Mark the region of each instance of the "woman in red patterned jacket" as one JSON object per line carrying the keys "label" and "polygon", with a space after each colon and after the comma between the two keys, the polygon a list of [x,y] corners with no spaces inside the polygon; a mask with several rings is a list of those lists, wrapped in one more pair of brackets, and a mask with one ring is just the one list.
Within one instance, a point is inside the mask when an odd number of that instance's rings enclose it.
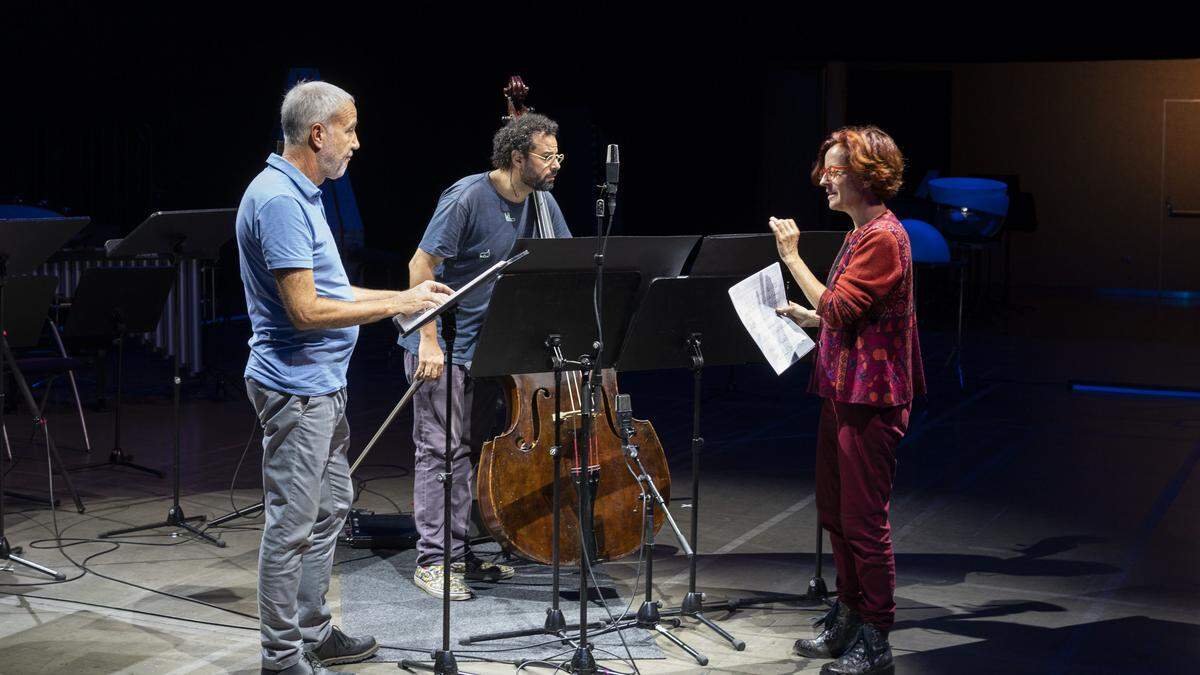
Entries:
{"label": "woman in red patterned jacket", "polygon": [[770,219],[780,256],[815,310],[792,303],[777,311],[806,327],[820,327],[819,345],[810,388],[822,398],[816,456],[816,489],[820,523],[829,533],[837,570],[838,601],[821,622],[822,631],[816,638],[797,640],[794,650],[804,657],[838,659],[822,667],[822,673],[891,673],[893,668],[887,634],[894,620],[895,561],[887,514],[896,466],[896,450],[907,429],[912,400],[925,389],[913,297],[913,272],[909,240],[903,226],[883,203],[896,195],[902,182],[903,158],[894,141],[877,127],[841,128],[824,141],[812,172],[813,182],[825,190],[829,208],[849,214],[853,224],[824,285],[810,270],[797,252],[798,230],[793,220]]}

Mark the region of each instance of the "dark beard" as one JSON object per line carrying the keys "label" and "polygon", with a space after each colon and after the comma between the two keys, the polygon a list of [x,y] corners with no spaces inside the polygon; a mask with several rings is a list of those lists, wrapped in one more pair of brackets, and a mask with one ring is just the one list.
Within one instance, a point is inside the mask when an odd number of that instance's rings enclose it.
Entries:
{"label": "dark beard", "polygon": [[553,189],[555,180],[553,176],[539,181],[537,174],[531,175],[527,175],[523,169],[521,178],[522,182],[531,187],[537,191],[549,192]]}

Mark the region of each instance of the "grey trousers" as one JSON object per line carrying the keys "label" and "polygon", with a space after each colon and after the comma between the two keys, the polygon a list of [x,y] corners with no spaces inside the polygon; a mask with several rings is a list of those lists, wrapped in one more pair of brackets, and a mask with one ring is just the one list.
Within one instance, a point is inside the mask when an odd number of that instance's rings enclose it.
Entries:
{"label": "grey trousers", "polygon": [[300,661],[305,646],[316,646],[328,637],[331,630],[331,610],[326,602],[337,536],[342,527],[354,495],[346,456],[349,442],[345,389],[326,396],[298,396],[274,391],[253,380],[246,379],[247,392],[263,430],[263,474],[265,519],[259,557],[259,605],[263,669],[282,670]]}
{"label": "grey trousers", "polygon": [[[445,431],[446,379],[444,375],[422,386],[413,397],[413,439],[415,447],[414,478],[414,519],[418,532],[417,565],[442,565],[444,530],[444,487],[436,477],[444,471],[446,441]],[[494,381],[472,379],[464,366],[454,365],[452,369],[452,447],[451,536],[452,541],[451,560],[459,559],[469,551],[468,536],[473,495],[474,470],[472,458],[495,427],[496,403],[499,389]],[[417,356],[405,350],[405,375],[411,383],[417,364]]]}

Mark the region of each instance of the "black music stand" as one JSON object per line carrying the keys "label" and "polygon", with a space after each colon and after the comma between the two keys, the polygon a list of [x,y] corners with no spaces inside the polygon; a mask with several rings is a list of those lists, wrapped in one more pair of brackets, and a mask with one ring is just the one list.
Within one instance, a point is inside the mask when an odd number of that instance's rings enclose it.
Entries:
{"label": "black music stand", "polygon": [[[152,254],[165,255],[169,261],[172,280],[177,281],[180,262],[183,258],[206,259],[216,257],[219,247],[233,236],[236,209],[211,209],[169,212],[155,212],[124,239],[106,241],[106,249],[109,257],[118,258]],[[203,521],[205,516],[186,517],[180,505],[180,391],[182,382],[179,370],[179,354],[172,357],[173,369],[173,415],[174,421],[173,484],[173,503],[164,521],[150,524],[100,533],[99,538],[107,538],[141,531],[170,527],[180,528],[209,543],[223,548],[226,544],[192,525],[190,521]]]}
{"label": "black music stand", "polygon": [[699,521],[700,456],[705,443],[700,433],[701,398],[701,377],[704,366],[733,365],[764,362],[761,353],[744,329],[728,296],[728,289],[742,279],[734,276],[691,277],[654,279],[634,319],[617,366],[619,372],[686,368],[691,370],[693,382],[692,449],[691,555],[689,562],[689,587],[681,607],[662,611],[661,616],[679,615],[697,620],[731,643],[740,652],[746,645],[705,616],[704,594],[696,590],[696,574]]}
{"label": "black music stand", "polygon": [[[502,275],[495,285],[486,318],[478,336],[471,371],[472,378],[555,371],[555,407],[554,444],[550,447],[555,476],[561,476],[561,379],[564,371],[589,371],[592,366],[581,363],[586,359],[568,360],[563,354],[588,354],[595,339],[595,315],[591,301],[595,275],[584,262],[585,271],[509,273]],[[587,568],[595,548],[594,543],[581,556],[581,623],[566,623],[560,608],[560,522],[561,484],[556,479],[552,486],[552,538],[551,549],[552,581],[551,604],[544,627],[476,635],[460,640],[463,645],[537,635],[565,636],[564,631],[579,629],[586,622]],[[641,274],[634,270],[606,273],[603,297],[604,341],[603,367],[610,367],[628,323],[637,289],[641,284]],[[582,545],[590,543],[590,523],[585,523],[579,537]],[[582,489],[578,492],[586,501],[590,496],[590,490]],[[593,622],[587,628],[603,628],[604,622]],[[580,513],[590,513],[590,506],[580,507]]]}
{"label": "black music stand", "polygon": [[450,524],[452,520],[451,510],[453,473],[452,458],[453,356],[457,327],[457,308],[462,299],[489,285],[493,278],[513,263],[528,256],[529,252],[521,252],[505,261],[500,262],[463,286],[444,304],[411,319],[406,317],[397,322],[401,330],[401,336],[406,337],[430,322],[441,319],[441,331],[445,345],[444,375],[446,380],[444,473],[437,478],[443,483],[444,517],[443,562],[443,637],[441,649],[431,652],[431,663],[407,659],[398,662],[398,667],[408,670],[416,669],[429,670],[440,675],[466,675],[465,671],[460,671],[450,645],[450,594],[452,541]]}
{"label": "black music stand", "polygon": [[[778,252],[773,234],[737,234],[706,237],[690,269],[690,274],[720,274],[735,275],[729,286],[775,262],[779,262]],[[797,247],[802,258],[817,278],[824,281],[839,255],[847,233],[843,231],[801,231]],[[782,602],[795,602],[803,604],[822,604],[828,594],[827,585],[822,576],[823,532],[818,519],[816,539],[814,576],[810,579],[806,593],[798,595],[780,595],[769,598],[734,599],[707,605],[707,609],[734,610],[745,607]],[[785,267],[783,271],[789,298],[805,300]],[[735,316],[736,325],[744,340],[753,347],[755,354],[761,354]],[[699,472],[693,469],[694,478]]]}
{"label": "black music stand", "polygon": [[[779,260],[773,233],[713,235],[705,237],[698,252],[687,273],[696,276],[736,276],[744,278]],[[819,279],[823,280],[838,254],[847,233],[843,231],[801,231],[797,248],[805,262]],[[789,298],[801,299],[802,295],[785,269],[784,279]]]}
{"label": "black music stand", "polygon": [[[473,378],[520,373],[545,372],[548,366],[555,370],[556,390],[555,443],[552,447],[556,476],[560,473],[561,426],[559,386],[562,370],[592,371],[613,366],[633,308],[653,276],[677,275],[698,241],[698,237],[610,237],[605,248],[601,343],[604,350],[595,364],[596,318],[592,301],[595,279],[596,238],[520,239],[516,247],[536,254],[514,266],[497,282],[477,344],[472,371]],[[597,672],[587,634],[589,628],[606,626],[587,622],[588,583],[591,555],[588,549],[590,522],[582,522],[580,541],[580,615],[578,623],[566,625],[559,607],[559,483],[553,485],[552,603],[544,627],[472,636],[461,642],[465,644],[537,635],[560,635],[567,630],[580,630],[578,647],[568,669]],[[588,472],[580,471],[577,486],[580,514],[590,513],[590,491],[585,484]],[[590,435],[590,396],[583,396],[582,421],[584,436]],[[563,353],[584,354],[577,362],[564,359]],[[589,465],[585,444],[581,465]],[[546,665],[539,661],[527,665]]]}
{"label": "black music stand", "polygon": [[[26,219],[0,220],[0,335],[4,329],[4,281],[10,275],[31,273],[89,222],[90,218],[80,218]],[[21,548],[11,546],[5,534],[5,517],[3,491],[3,479],[4,471],[0,468],[0,560],[8,560],[50,576],[61,582],[66,576],[61,573],[20,557]],[[3,416],[5,389],[4,377],[0,377],[0,417]],[[4,350],[0,350],[0,374],[5,370],[7,357]],[[51,436],[42,420],[43,431],[48,444]]]}
{"label": "black music stand", "polygon": [[132,455],[125,453],[121,445],[124,360],[124,343],[128,335],[151,332],[157,329],[175,278],[174,269],[169,267],[141,267],[137,268],[92,268],[85,270],[76,289],[63,333],[70,339],[88,339],[117,340],[117,373],[113,447],[106,461],[73,467],[71,471],[124,467],[163,478],[163,473],[156,469],[134,463]]}
{"label": "black music stand", "polygon": [[[47,431],[49,427],[44,419],[41,406],[36,403],[21,367],[12,350],[14,346],[18,349],[37,346],[43,326],[46,322],[54,292],[58,285],[58,278],[49,276],[23,276],[9,278],[6,283],[8,294],[6,298],[4,334],[0,341],[6,363],[18,390],[32,414],[34,427]],[[79,513],[83,513],[85,508],[76,490],[53,440],[47,435],[45,440],[47,456],[47,471],[51,478],[56,470],[62,475]],[[4,491],[7,495],[29,501],[44,501],[39,498],[10,491]],[[52,509],[58,506],[58,500],[50,496],[45,501]]]}
{"label": "black music stand", "polygon": [[[642,296],[652,279],[678,275],[700,239],[693,235],[677,236],[609,236],[604,246],[604,274],[612,271],[635,270],[641,273],[642,280],[637,295]],[[509,273],[550,272],[577,272],[583,270],[593,270],[597,246],[595,236],[551,239],[518,239],[513,251],[530,251],[533,255],[510,268]]]}

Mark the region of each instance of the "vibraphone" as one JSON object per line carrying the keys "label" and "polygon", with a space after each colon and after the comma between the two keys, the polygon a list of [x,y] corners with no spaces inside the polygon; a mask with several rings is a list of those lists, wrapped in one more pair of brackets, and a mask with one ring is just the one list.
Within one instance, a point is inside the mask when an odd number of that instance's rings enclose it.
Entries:
{"label": "vibraphone", "polygon": [[[215,315],[214,298],[214,271],[211,266],[197,260],[187,260],[180,265],[177,286],[170,292],[162,318],[156,330],[139,337],[179,363],[180,371],[194,376],[203,369],[202,326]],[[66,301],[72,297],[85,270],[94,267],[168,267],[167,260],[158,256],[147,256],[129,260],[107,259],[103,248],[62,249],[39,269],[38,274],[57,276],[58,280],[57,296]]]}

